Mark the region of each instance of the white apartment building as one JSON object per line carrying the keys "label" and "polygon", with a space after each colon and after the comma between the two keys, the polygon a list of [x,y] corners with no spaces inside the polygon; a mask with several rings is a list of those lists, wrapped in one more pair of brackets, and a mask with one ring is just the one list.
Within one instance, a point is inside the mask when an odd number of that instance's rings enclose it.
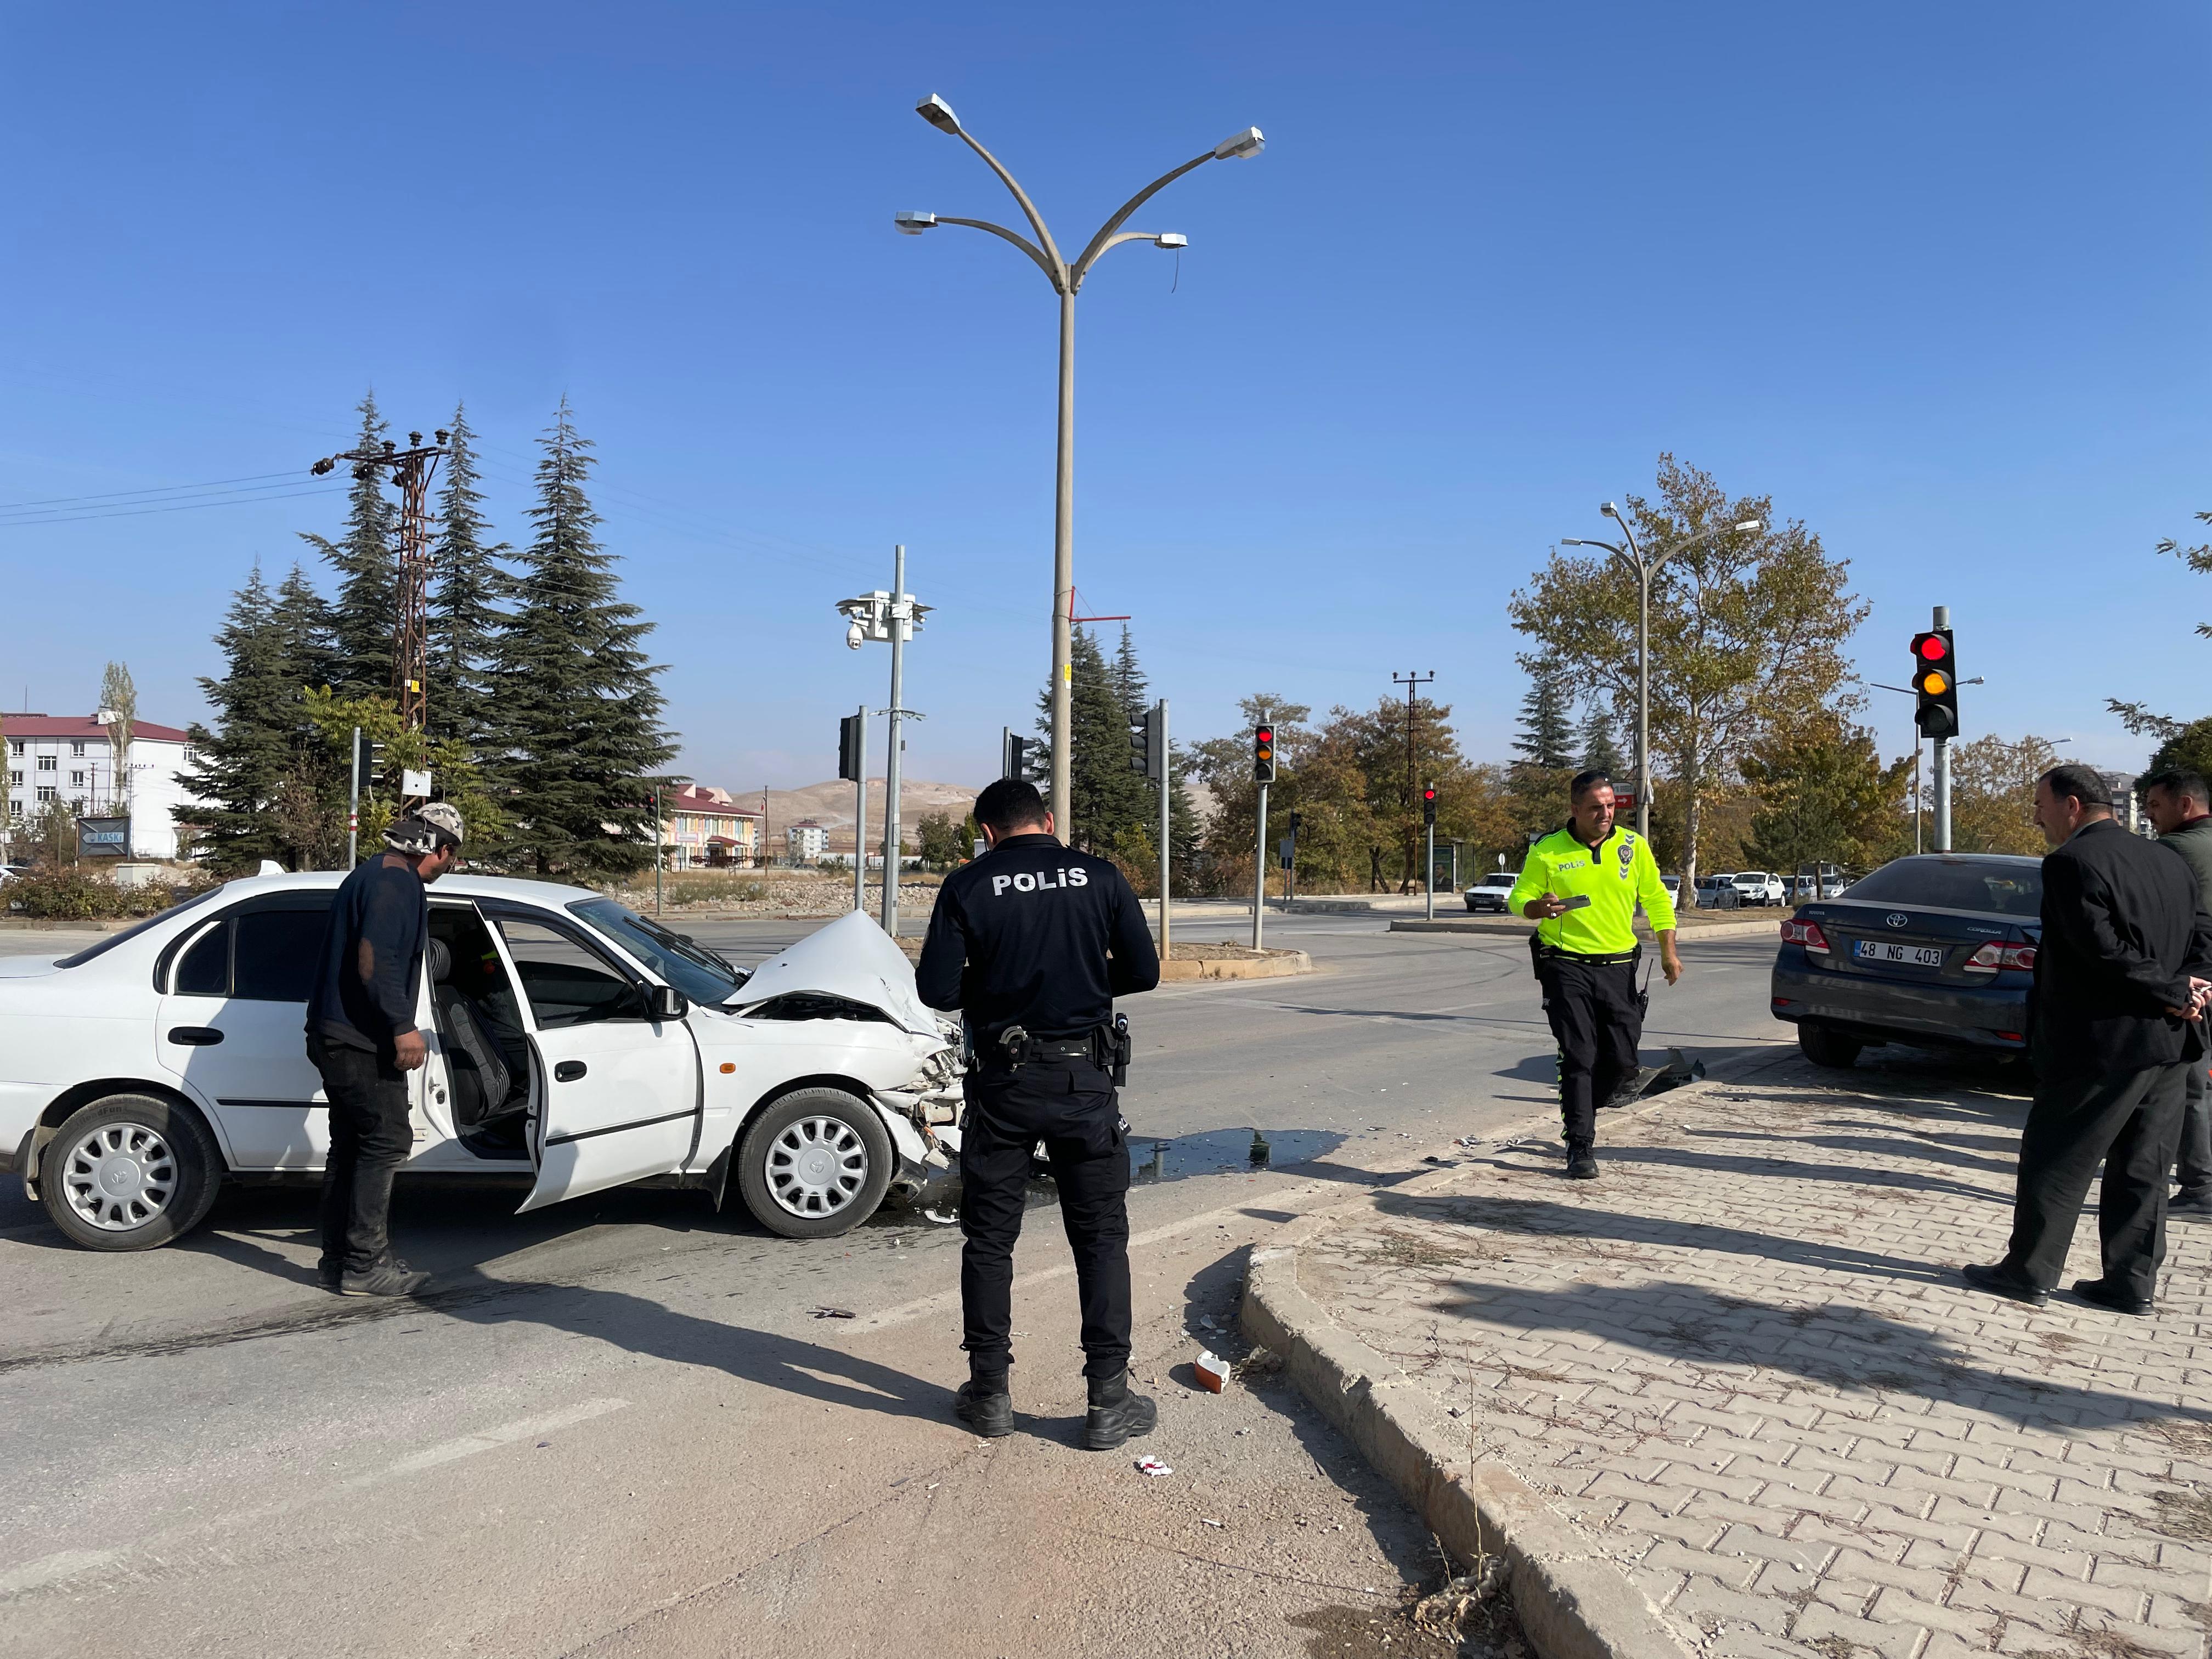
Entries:
{"label": "white apartment building", "polygon": [[787,827],[786,836],[789,858],[794,865],[812,864],[822,859],[828,851],[829,833],[824,827],[811,820],[805,820]]}
{"label": "white apartment building", "polygon": [[134,723],[126,763],[127,775],[118,781],[110,733],[92,717],[0,713],[0,729],[4,729],[6,778],[5,806],[9,830],[20,830],[48,803],[60,801],[76,817],[130,817],[130,854],[139,859],[174,860],[179,848],[176,811],[198,802],[176,779],[195,754],[184,730],[147,722]]}

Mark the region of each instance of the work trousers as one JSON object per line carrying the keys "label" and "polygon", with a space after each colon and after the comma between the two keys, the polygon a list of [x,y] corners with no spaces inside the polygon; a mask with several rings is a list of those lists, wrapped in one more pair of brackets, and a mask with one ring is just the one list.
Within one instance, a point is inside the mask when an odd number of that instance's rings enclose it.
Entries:
{"label": "work trousers", "polygon": [[1127,1367],[1132,1319],[1127,1202],[1132,1169],[1110,1075],[1083,1059],[1030,1061],[1017,1070],[970,1073],[965,1083],[960,1160],[962,1183],[963,1346],[977,1374],[1001,1373],[1011,1362],[1012,1254],[1021,1228],[1033,1149],[1042,1141],[1057,1186],[1060,1216],[1076,1268],[1085,1377],[1115,1377]]}
{"label": "work trousers", "polygon": [[2130,1072],[2041,1077],[2022,1133],[2018,1164],[2014,1220],[2004,1265],[2033,1285],[2049,1291],[2061,1279],[2083,1202],[2101,1160],[2105,1169],[2098,1206],[2103,1278],[2109,1286],[2136,1297],[2151,1298],[2164,1255],[2167,1174],[2174,1161],[2187,1067],[2177,1063]]}
{"label": "work trousers", "polygon": [[2212,1199],[2212,1088],[2208,1088],[2207,1063],[2202,1059],[2187,1063],[2185,1069],[2185,1097],[2175,1174],[2179,1190],[2174,1197],[2196,1200]]}
{"label": "work trousers", "polygon": [[331,1042],[312,1032],[307,1038],[308,1056],[321,1075],[329,1104],[329,1144],[321,1191],[322,1273],[368,1273],[389,1255],[388,1218],[395,1173],[412,1151],[406,1078],[389,1054]]}
{"label": "work trousers", "polygon": [[1558,1044],[1563,1129],[1568,1143],[1595,1141],[1595,1113],[1638,1069],[1643,1014],[1636,984],[1636,961],[1599,962],[1553,952],[1539,958],[1539,975],[1544,994],[1544,1008]]}

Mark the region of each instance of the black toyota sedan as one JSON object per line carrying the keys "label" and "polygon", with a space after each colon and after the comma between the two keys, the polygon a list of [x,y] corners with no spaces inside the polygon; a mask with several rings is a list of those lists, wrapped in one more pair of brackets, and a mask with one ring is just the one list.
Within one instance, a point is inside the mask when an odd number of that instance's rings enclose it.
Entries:
{"label": "black toyota sedan", "polygon": [[1777,1018],[1796,1024],[1803,1054],[1820,1066],[1850,1066],[1863,1047],[1890,1042],[2017,1054],[2026,1048],[2027,1003],[2040,932],[2041,860],[2025,856],[1945,854],[1900,857],[1857,881],[1844,896],[1802,902],[1781,927],[1781,943],[1771,978],[1771,1011]]}

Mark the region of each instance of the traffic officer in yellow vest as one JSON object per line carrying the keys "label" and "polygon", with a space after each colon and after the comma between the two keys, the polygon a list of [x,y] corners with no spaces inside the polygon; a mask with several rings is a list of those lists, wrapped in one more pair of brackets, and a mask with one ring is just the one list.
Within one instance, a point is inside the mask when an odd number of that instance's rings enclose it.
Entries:
{"label": "traffic officer in yellow vest", "polygon": [[1674,907],[1645,838],[1614,822],[1615,794],[1607,774],[1589,769],[1571,780],[1570,824],[1534,843],[1508,902],[1509,909],[1540,922],[1531,943],[1547,1014],[1559,1046],[1563,1120],[1570,1179],[1595,1179],[1595,1111],[1638,1070],[1644,999],[1637,992],[1636,975],[1642,952],[1632,926],[1639,901],[1659,943],[1662,970],[1670,986],[1680,977]]}

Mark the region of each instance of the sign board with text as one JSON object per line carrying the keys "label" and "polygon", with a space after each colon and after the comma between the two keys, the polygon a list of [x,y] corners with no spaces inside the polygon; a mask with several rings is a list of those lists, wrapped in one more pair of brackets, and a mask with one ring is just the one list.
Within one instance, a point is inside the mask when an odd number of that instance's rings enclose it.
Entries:
{"label": "sign board with text", "polygon": [[80,817],[77,821],[77,854],[80,858],[96,857],[125,858],[130,854],[130,817]]}

